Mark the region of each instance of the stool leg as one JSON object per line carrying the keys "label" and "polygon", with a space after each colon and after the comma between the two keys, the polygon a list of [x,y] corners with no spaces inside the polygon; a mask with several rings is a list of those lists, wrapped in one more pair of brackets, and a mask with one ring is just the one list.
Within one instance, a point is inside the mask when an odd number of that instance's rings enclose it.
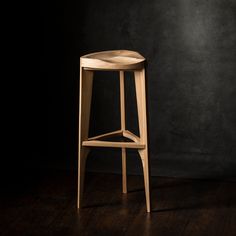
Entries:
{"label": "stool leg", "polygon": [[90,110],[92,94],[93,77],[93,73],[92,71],[88,71],[84,70],[81,66],[80,71],[80,91],[79,112],[79,133],[78,154],[78,198],[77,205],[79,209],[81,207],[81,203],[83,191],[84,179],[85,173],[86,161],[89,151],[88,147],[83,147],[82,145],[82,141],[86,140],[88,137],[89,128],[90,114]]}
{"label": "stool leg", "polygon": [[[120,102],[121,120],[121,129],[123,132],[126,128],[125,115],[125,102],[124,77],[124,71],[120,71]],[[127,181],[126,164],[126,148],[122,148],[122,183],[122,187],[123,193],[127,193]]]}
{"label": "stool leg", "polygon": [[149,166],[148,151],[148,147],[147,126],[146,99],[145,78],[145,70],[143,69],[139,71],[135,71],[135,79],[136,97],[137,101],[138,119],[139,123],[140,141],[145,144],[145,148],[143,149],[138,150],[139,154],[141,158],[143,167],[144,179],[145,190],[146,200],[147,212],[150,212],[150,193],[149,172]]}

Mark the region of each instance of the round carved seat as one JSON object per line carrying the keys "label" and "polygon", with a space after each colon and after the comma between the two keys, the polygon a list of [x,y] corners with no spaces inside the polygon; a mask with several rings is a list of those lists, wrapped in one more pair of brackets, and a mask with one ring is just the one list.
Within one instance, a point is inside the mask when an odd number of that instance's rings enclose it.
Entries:
{"label": "round carved seat", "polygon": [[137,52],[133,51],[125,50],[114,50],[112,51],[105,51],[88,54],[80,58],[80,62],[82,67],[93,69],[114,70],[133,70],[142,69],[144,64],[145,58]]}

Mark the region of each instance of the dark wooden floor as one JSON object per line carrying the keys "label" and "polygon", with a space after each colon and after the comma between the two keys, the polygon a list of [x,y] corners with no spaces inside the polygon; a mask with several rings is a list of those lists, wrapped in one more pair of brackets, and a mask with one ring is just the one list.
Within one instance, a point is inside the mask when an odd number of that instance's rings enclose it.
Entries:
{"label": "dark wooden floor", "polygon": [[146,213],[143,185],[143,180],[141,176],[129,176],[128,180],[129,188],[129,193],[125,195],[121,193],[121,176],[109,174],[87,174],[84,202],[84,207],[79,213],[76,208],[76,173],[61,172],[33,174],[31,179],[28,174],[24,180],[10,181],[11,185],[2,189],[0,215],[0,235],[69,235],[128,235],[132,236],[139,235],[176,236],[180,235],[193,236],[197,235],[218,236],[236,235],[236,182],[192,180],[156,177],[152,179],[153,193],[152,191],[153,211],[150,215]]}

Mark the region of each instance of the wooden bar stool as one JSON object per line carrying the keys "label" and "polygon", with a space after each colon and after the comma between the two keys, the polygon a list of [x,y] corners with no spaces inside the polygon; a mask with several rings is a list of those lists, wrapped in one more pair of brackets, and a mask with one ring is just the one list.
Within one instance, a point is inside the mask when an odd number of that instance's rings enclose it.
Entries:
{"label": "wooden bar stool", "polygon": [[[113,51],[107,51],[94,53],[83,56],[80,59],[80,85],[79,130],[78,157],[78,208],[80,208],[82,196],[85,171],[86,160],[90,147],[110,147],[121,148],[122,154],[122,173],[123,193],[127,193],[126,159],[126,148],[130,148],[137,149],[141,158],[143,167],[146,200],[147,212],[150,212],[150,198],[149,175],[148,144],[147,125],[146,102],[145,75],[145,58],[138,53],[133,51],[123,50],[115,50]],[[116,131],[96,136],[97,137],[88,137],[89,130],[90,110],[92,92],[93,76],[93,72],[98,70],[113,71],[119,71],[120,79],[120,99],[121,121],[121,129]],[[125,117],[125,105],[124,82],[124,71],[134,71],[138,116],[140,137],[127,130],[126,130]],[[115,136],[122,136],[130,139],[130,142],[124,142],[104,141],[104,138],[109,138]]]}

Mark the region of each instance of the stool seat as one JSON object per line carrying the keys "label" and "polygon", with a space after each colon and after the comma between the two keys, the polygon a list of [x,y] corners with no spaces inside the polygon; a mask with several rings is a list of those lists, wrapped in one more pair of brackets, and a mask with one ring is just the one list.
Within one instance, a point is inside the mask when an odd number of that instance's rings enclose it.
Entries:
{"label": "stool seat", "polygon": [[97,69],[108,70],[135,70],[142,69],[144,65],[145,58],[137,52],[128,50],[114,50],[110,51],[105,51],[88,54],[81,57],[80,60],[81,66],[87,69],[93,70]]}

